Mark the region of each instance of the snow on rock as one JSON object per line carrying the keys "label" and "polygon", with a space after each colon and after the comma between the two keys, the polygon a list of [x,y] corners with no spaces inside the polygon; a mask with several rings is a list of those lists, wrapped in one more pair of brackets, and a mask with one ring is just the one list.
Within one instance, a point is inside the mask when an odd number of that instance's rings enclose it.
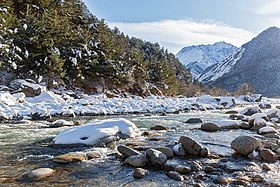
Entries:
{"label": "snow on rock", "polygon": [[7,105],[15,105],[17,103],[15,98],[8,92],[0,91],[0,102]]}
{"label": "snow on rock", "polygon": [[255,118],[253,124],[254,125],[263,126],[261,125],[265,126],[267,123],[267,121],[262,118]]}
{"label": "snow on rock", "polygon": [[115,136],[119,133],[123,134],[121,135],[126,135],[133,138],[140,135],[140,133],[138,129],[134,123],[130,121],[123,118],[118,118],[116,119],[111,119],[96,121],[79,126],[68,129],[65,130],[59,133],[54,139],[54,143],[57,144],[81,144],[92,145],[97,144],[100,139],[111,136]]}
{"label": "snow on rock", "polygon": [[277,130],[274,128],[270,126],[265,126],[267,127],[263,127],[259,129],[259,134],[272,133],[277,133]]}
{"label": "snow on rock", "polygon": [[253,106],[251,107],[247,107],[239,113],[245,115],[246,115],[250,116],[256,113],[261,113],[261,110],[259,106]]}
{"label": "snow on rock", "polygon": [[232,107],[236,105],[236,102],[234,97],[221,97],[217,100],[219,100],[219,105],[221,105],[227,108]]}
{"label": "snow on rock", "polygon": [[239,123],[237,121],[233,120],[219,120],[221,121],[217,121],[216,124],[222,128],[227,129],[238,129],[239,127]]}
{"label": "snow on rock", "polygon": [[272,109],[266,112],[266,115],[270,118],[280,118],[280,109],[276,108]]}
{"label": "snow on rock", "polygon": [[254,114],[250,116],[249,116],[248,120],[249,122],[253,122],[254,120],[259,118],[266,119],[267,119],[267,114],[263,113],[256,113]]}
{"label": "snow on rock", "polygon": [[217,100],[213,97],[209,95],[206,95],[199,97],[197,100],[198,103],[205,103],[206,104],[217,103]]}
{"label": "snow on rock", "polygon": [[17,91],[19,91],[24,92],[27,97],[33,97],[39,95],[44,92],[47,91],[46,86],[43,86],[39,84],[37,84],[33,81],[31,80],[27,81],[22,79],[16,79],[10,83],[10,87]]}
{"label": "snow on rock", "polygon": [[56,94],[51,91],[47,91],[40,94],[41,95],[31,98],[28,99],[28,102],[35,103],[43,103],[41,102],[48,103],[65,103],[65,101],[61,96]]}

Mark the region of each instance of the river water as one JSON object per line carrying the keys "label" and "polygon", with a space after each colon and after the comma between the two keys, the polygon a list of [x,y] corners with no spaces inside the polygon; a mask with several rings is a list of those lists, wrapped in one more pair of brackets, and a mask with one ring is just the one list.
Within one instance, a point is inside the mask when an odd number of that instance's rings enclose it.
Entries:
{"label": "river water", "polygon": [[[115,151],[108,148],[99,148],[83,147],[65,148],[53,146],[52,139],[62,130],[67,127],[55,128],[49,128],[46,122],[32,122],[24,124],[0,124],[0,186],[103,186],[187,186],[193,182],[191,178],[182,182],[178,182],[168,178],[163,171],[155,168],[149,168],[150,174],[139,180],[135,180],[132,176],[133,168],[123,164],[121,158],[115,156]],[[159,124],[170,128],[165,132],[160,132],[159,141],[149,140],[144,136],[131,140],[120,140],[117,144],[137,144],[144,146],[169,145],[179,140],[180,135],[187,135],[200,142],[214,153],[221,155],[226,158],[229,158],[225,164],[230,168],[239,168],[236,170],[240,170],[244,169],[248,172],[259,172],[261,162],[255,161],[257,164],[254,166],[251,161],[244,158],[236,157],[232,157],[232,151],[230,148],[231,141],[236,137],[242,135],[251,135],[255,133],[244,130],[229,130],[210,133],[199,130],[200,124],[187,124],[183,122],[192,117],[198,117],[208,122],[229,118],[223,113],[226,111],[208,111],[204,112],[192,111],[193,112],[178,114],[170,114],[166,116],[160,116],[156,115],[152,116],[137,115],[115,116],[83,117],[75,118],[80,120],[84,123],[96,119],[102,119],[119,117],[123,117],[134,122],[142,131],[146,131],[152,126]],[[71,152],[83,152],[90,150],[96,150],[102,153],[101,159],[94,159],[87,161],[65,165],[57,164],[50,160],[55,156]],[[31,181],[22,177],[26,172],[43,167],[48,167],[57,170],[52,176],[40,181]],[[266,180],[272,181],[276,184],[280,182],[278,173],[280,168],[278,163],[270,165],[274,168],[272,172],[262,173]],[[204,162],[220,162],[219,160],[196,158],[175,158],[169,161],[171,162],[188,165],[192,160],[199,159]],[[207,186],[212,185],[213,176],[206,176],[203,183]],[[214,175],[229,175],[231,174],[215,173]]]}

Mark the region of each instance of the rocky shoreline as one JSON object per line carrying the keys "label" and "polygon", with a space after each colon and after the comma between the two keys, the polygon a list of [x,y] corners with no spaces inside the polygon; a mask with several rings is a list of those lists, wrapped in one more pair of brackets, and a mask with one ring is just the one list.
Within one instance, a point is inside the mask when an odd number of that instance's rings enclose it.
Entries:
{"label": "rocky shoreline", "polygon": [[[146,186],[156,186],[160,185],[152,181],[158,177],[163,177],[168,184],[194,186],[279,186],[277,182],[271,181],[266,179],[266,175],[272,171],[277,171],[277,165],[280,155],[279,127],[280,119],[280,110],[278,107],[272,108],[272,104],[277,104],[277,99],[270,103],[268,100],[248,102],[239,98],[216,98],[209,96],[204,96],[197,98],[160,98],[155,96],[145,102],[152,102],[154,106],[158,107],[158,103],[173,102],[178,103],[169,108],[165,105],[159,112],[158,117],[168,117],[169,113],[176,116],[191,110],[199,110],[203,116],[203,111],[215,109],[228,109],[224,112],[228,117],[228,119],[205,121],[198,116],[185,120],[185,126],[200,126],[195,130],[208,134],[229,132],[233,134],[239,131],[248,131],[251,135],[239,136],[233,139],[229,145],[232,151],[231,155],[218,153],[212,150],[207,143],[189,135],[182,135],[177,139],[173,141],[168,140],[168,134],[176,134],[181,131],[177,128],[167,126],[163,124],[159,124],[149,127],[149,129],[140,129],[141,135],[129,136],[122,136],[128,132],[132,133],[132,131],[116,131],[115,126],[113,129],[115,134],[106,135],[99,139],[98,143],[90,145],[85,145],[87,147],[78,152],[67,152],[63,154],[54,155],[51,159],[52,164],[45,165],[53,167],[38,167],[12,179],[4,176],[0,176],[0,183],[7,185],[12,184],[22,185],[51,180],[54,176],[57,177],[65,165],[72,165],[78,163],[87,163],[93,161],[99,163],[107,162],[109,158],[119,163],[118,165],[126,170],[131,171],[128,177],[132,177],[130,186],[138,185],[145,181]],[[74,121],[59,119],[50,123],[48,127],[57,128],[65,128],[63,132],[72,131],[73,128],[80,129],[86,125],[78,120]],[[66,149],[73,146],[80,147],[84,145],[82,143],[75,145],[73,141],[71,145],[55,145],[54,149]],[[91,151],[92,147],[103,147],[110,151],[105,154],[99,151]],[[229,109],[236,105],[240,106],[255,105],[236,110]],[[151,112],[143,111],[144,116],[153,116],[155,111]],[[88,135],[81,134],[79,137],[83,140],[91,139]],[[119,98],[111,100],[114,104],[127,99]],[[32,115],[25,113],[24,119],[32,119]],[[2,119],[2,122],[9,123],[13,118]],[[28,97],[24,102],[28,103],[30,101]],[[15,106],[7,104],[11,109]],[[41,117],[46,117],[38,113],[36,114]],[[101,129],[102,133],[109,131]],[[185,106],[191,107],[186,110]],[[108,98],[102,98],[108,101]],[[139,113],[134,111],[131,113]],[[54,112],[52,116],[56,116]],[[79,131],[83,133],[86,131]]]}

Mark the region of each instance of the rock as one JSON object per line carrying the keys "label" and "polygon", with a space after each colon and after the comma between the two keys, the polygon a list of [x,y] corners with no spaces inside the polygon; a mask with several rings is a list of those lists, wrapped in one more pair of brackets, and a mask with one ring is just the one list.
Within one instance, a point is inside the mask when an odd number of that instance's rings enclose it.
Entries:
{"label": "rock", "polygon": [[82,121],[78,120],[76,120],[75,122],[74,120],[74,125],[77,126],[82,125]]}
{"label": "rock", "polygon": [[136,155],[140,155],[140,154],[139,152],[128,147],[123,145],[119,145],[117,148],[118,151],[126,158],[130,156]]}
{"label": "rock", "polygon": [[260,175],[256,174],[258,175],[253,175],[251,179],[252,182],[260,183],[263,182],[264,178]]}
{"label": "rock", "polygon": [[174,170],[176,166],[174,164],[167,162],[162,165],[162,169],[166,171],[170,171]]}
{"label": "rock", "polygon": [[145,169],[140,168],[136,168],[133,173],[133,177],[136,178],[142,178],[149,173],[149,171]]}
{"label": "rock", "polygon": [[46,91],[46,87],[35,83],[35,81],[31,80],[15,79],[17,80],[13,80],[10,84],[10,87],[14,89],[15,90],[23,92],[27,97],[33,97],[37,96]]}
{"label": "rock", "polygon": [[238,114],[238,111],[230,110],[231,111],[226,111],[225,114]]}
{"label": "rock", "polygon": [[231,148],[235,150],[236,152],[246,156],[250,153],[255,150],[257,150],[262,147],[262,145],[260,141],[253,137],[247,136],[240,136],[236,138],[231,142]]}
{"label": "rock", "polygon": [[239,185],[244,186],[248,186],[250,183],[246,181],[237,179],[232,179],[231,182],[232,185]]}
{"label": "rock", "polygon": [[187,174],[191,172],[191,168],[186,166],[178,165],[180,166],[176,166],[174,169],[175,171],[181,174]]}
{"label": "rock", "polygon": [[183,176],[178,173],[179,172],[170,171],[165,173],[167,174],[166,175],[170,178],[174,180],[180,181],[184,181],[184,180]]}
{"label": "rock", "polygon": [[268,149],[261,149],[260,152],[261,157],[266,161],[269,162],[276,162],[278,160],[277,155],[270,150]]}
{"label": "rock", "polygon": [[156,136],[160,136],[160,134],[158,133],[153,132],[149,131],[145,131],[141,134],[144,136],[149,136],[147,137]]}
{"label": "rock", "polygon": [[86,156],[88,160],[95,159],[103,157],[102,156],[100,152],[90,152],[86,153]]}
{"label": "rock", "polygon": [[160,151],[153,149],[152,150],[151,148],[147,150],[146,153],[150,161],[153,165],[161,165],[167,161],[167,156],[163,153]]}
{"label": "rock", "polygon": [[44,114],[36,113],[32,113],[31,116],[32,120],[46,120],[51,119],[51,115],[48,113]]}
{"label": "rock", "polygon": [[85,156],[80,155],[64,154],[65,155],[60,155],[53,158],[52,160],[57,163],[66,164],[74,162],[78,162],[86,160]]}
{"label": "rock", "polygon": [[181,112],[177,110],[178,111],[173,112],[173,114],[180,114]]}
{"label": "rock", "polygon": [[272,107],[272,105],[268,103],[260,103],[259,106],[261,109],[271,109]]}
{"label": "rock", "polygon": [[152,130],[168,130],[168,128],[161,125],[157,125],[150,128]]}
{"label": "rock", "polygon": [[50,125],[50,127],[56,127],[69,126],[73,126],[74,125],[73,121],[67,121],[62,119],[58,119],[60,120],[57,120]]}
{"label": "rock", "polygon": [[208,148],[204,147],[203,147],[200,152],[200,156],[204,157],[208,157],[206,156],[210,155],[210,150]]}
{"label": "rock", "polygon": [[145,154],[142,154],[138,155],[134,155],[130,156],[127,158],[126,159],[124,162],[126,164],[128,164],[135,167],[142,167],[146,165],[147,161],[146,155]]}
{"label": "rock", "polygon": [[41,179],[47,177],[48,177],[54,173],[55,171],[55,170],[48,168],[38,168],[40,169],[36,169],[27,173],[27,177],[31,179]]}
{"label": "rock", "polygon": [[204,147],[196,141],[189,137],[185,136],[181,136],[178,142],[181,143],[187,154],[198,155],[199,155],[201,150]]}
{"label": "rock", "polygon": [[205,123],[201,125],[201,129],[202,131],[213,132],[219,131],[221,129],[219,125],[212,123]]}
{"label": "rock", "polygon": [[173,151],[176,155],[181,156],[185,156],[186,154],[186,152],[181,143],[178,144],[177,144],[173,147]]}
{"label": "rock", "polygon": [[203,123],[203,120],[199,118],[192,118],[188,119],[185,123]]}
{"label": "rock", "polygon": [[202,170],[203,168],[200,162],[199,161],[195,161],[191,163],[191,170],[197,172]]}
{"label": "rock", "polygon": [[247,115],[245,116],[250,116],[256,113],[261,113],[261,110],[259,106],[254,106],[252,107],[248,107],[241,111],[240,114]]}
{"label": "rock", "polygon": [[211,166],[206,166],[204,169],[205,172],[207,173],[211,173],[216,170]]}
{"label": "rock", "polygon": [[239,129],[240,127],[239,128],[239,123],[237,121],[233,120],[219,120],[221,121],[217,121],[217,125],[220,126],[221,129]]}
{"label": "rock", "polygon": [[160,151],[165,154],[168,158],[170,158],[174,157],[174,155],[172,149],[171,149],[167,147],[157,147],[159,148],[154,148],[159,151]]}
{"label": "rock", "polygon": [[252,125],[248,124],[250,123],[245,122],[241,122],[239,125],[241,129],[243,129],[247,130],[252,128]]}
{"label": "rock", "polygon": [[277,132],[278,131],[274,128],[270,126],[267,126],[260,128],[258,132],[258,134],[264,135],[265,134],[271,133],[276,134]]}
{"label": "rock", "polygon": [[248,158],[261,161],[262,159],[262,158],[259,153],[258,151],[253,151],[247,155]]}
{"label": "rock", "polygon": [[265,163],[261,165],[261,168],[266,171],[271,171],[272,170],[270,166],[266,163]]}
{"label": "rock", "polygon": [[230,179],[226,177],[218,177],[213,180],[213,181],[215,184],[219,184],[228,185],[230,183]]}

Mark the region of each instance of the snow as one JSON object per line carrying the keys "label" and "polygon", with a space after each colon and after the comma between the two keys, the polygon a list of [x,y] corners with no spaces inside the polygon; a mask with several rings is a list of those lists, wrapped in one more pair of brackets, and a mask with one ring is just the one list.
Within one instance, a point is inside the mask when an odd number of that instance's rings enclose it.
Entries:
{"label": "snow", "polygon": [[42,92],[48,91],[47,90],[46,86],[44,86],[34,83],[27,82],[26,80],[21,79],[17,79],[15,80],[10,83],[10,87],[14,88],[21,89],[25,87],[28,87],[33,89],[34,90],[42,90]]}
{"label": "snow", "polygon": [[266,115],[269,116],[273,116],[275,118],[280,118],[280,109],[276,108],[272,109],[266,112]]}
{"label": "snow", "polygon": [[65,102],[63,98],[61,96],[50,91],[45,91],[47,92],[44,92],[38,96],[31,98],[28,99],[29,102],[34,103],[43,103],[41,102],[50,103],[63,103]]}
{"label": "snow", "polygon": [[241,111],[240,110],[240,114],[244,114],[250,110],[254,112],[260,113],[261,111],[260,107],[258,106],[249,106],[251,107],[247,107]]}
{"label": "snow", "polygon": [[259,133],[261,134],[266,133],[277,133],[276,129],[270,126],[265,126],[267,127],[261,127],[263,128],[259,129]]}
{"label": "snow", "polygon": [[16,99],[8,92],[0,91],[0,102],[7,105],[15,105],[16,103]]}
{"label": "snow", "polygon": [[120,133],[129,137],[133,138],[140,135],[140,132],[134,123],[130,121],[123,118],[119,118],[115,119],[110,119],[97,121],[79,126],[67,129],[59,133],[54,139],[55,144],[80,144],[93,145],[97,143],[101,139],[106,137],[113,136],[117,135],[117,133]]}
{"label": "snow", "polygon": [[258,118],[254,119],[254,120],[253,124],[256,125],[266,125],[267,123],[267,121],[262,118]]}
{"label": "snow", "polygon": [[225,74],[229,72],[231,69],[237,62],[242,56],[245,50],[244,48],[240,48],[237,52],[233,54],[226,59],[216,65],[207,72],[206,72],[199,77],[198,81],[204,84],[215,81],[221,77]]}
{"label": "snow", "polygon": [[197,102],[202,103],[208,104],[215,103],[218,101],[213,97],[209,95],[204,95],[206,96],[202,96],[198,98]]}
{"label": "snow", "polygon": [[257,113],[255,114],[251,115],[253,116],[249,116],[249,120],[248,118],[249,121],[254,120],[258,118],[267,118],[267,115],[264,113]]}
{"label": "snow", "polygon": [[237,121],[233,120],[219,120],[221,121],[217,121],[216,124],[223,128],[225,128],[235,126],[239,126],[239,123]]}
{"label": "snow", "polygon": [[202,45],[185,47],[180,51],[178,52],[176,56],[180,61],[191,73],[194,79],[200,78],[199,77],[204,70],[205,70],[210,66],[218,63],[222,61],[235,52],[236,52],[237,48],[234,46],[230,44],[223,42],[218,42],[212,45]]}

